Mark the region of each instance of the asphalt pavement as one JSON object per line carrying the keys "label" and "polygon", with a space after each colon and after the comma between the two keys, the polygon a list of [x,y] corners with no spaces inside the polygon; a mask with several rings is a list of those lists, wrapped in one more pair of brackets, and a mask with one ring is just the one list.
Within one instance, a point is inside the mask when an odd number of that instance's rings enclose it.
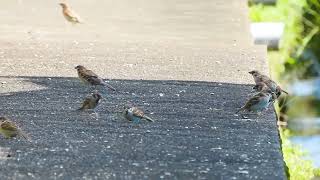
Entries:
{"label": "asphalt pavement", "polygon": [[[266,46],[253,46],[249,31],[247,2],[243,0],[229,0],[199,1],[190,0],[158,1],[154,0],[84,1],[73,0],[67,1],[86,22],[73,26],[64,20],[57,1],[16,0],[0,2],[3,9],[0,13],[0,63],[0,115],[4,115],[14,120],[32,138],[32,142],[16,139],[8,140],[0,136],[0,179],[285,179],[284,168],[274,110],[271,108],[260,116],[249,115],[245,118],[235,113],[249,97],[253,81],[248,71],[256,69],[268,74],[268,67],[266,61]],[[80,64],[86,66],[108,80],[110,84],[119,90],[115,93],[100,89],[104,98],[95,113],[76,111],[83,99],[91,90],[79,81],[74,67]],[[155,119],[154,123],[144,122],[135,125],[123,119],[121,113],[124,105],[130,102],[145,110],[148,115]]]}

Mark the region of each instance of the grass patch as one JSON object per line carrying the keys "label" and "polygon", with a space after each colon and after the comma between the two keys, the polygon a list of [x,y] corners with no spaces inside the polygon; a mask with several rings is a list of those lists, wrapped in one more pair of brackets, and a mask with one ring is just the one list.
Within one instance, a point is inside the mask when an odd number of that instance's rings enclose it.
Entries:
{"label": "grass patch", "polygon": [[289,130],[281,130],[280,128],[280,134],[282,141],[282,148],[284,159],[289,170],[290,178],[292,180],[309,180],[315,176],[319,175],[320,171],[320,170],[313,167],[313,163],[309,160],[305,160],[303,157],[307,155],[307,152],[301,150],[301,147],[292,144],[289,140],[290,134]]}

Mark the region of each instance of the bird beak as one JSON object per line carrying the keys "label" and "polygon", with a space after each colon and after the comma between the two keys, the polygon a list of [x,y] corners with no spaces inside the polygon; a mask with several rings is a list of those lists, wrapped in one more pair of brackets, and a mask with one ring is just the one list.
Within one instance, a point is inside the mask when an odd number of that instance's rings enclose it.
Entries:
{"label": "bird beak", "polygon": [[247,73],[252,74],[253,74],[253,71],[250,71]]}

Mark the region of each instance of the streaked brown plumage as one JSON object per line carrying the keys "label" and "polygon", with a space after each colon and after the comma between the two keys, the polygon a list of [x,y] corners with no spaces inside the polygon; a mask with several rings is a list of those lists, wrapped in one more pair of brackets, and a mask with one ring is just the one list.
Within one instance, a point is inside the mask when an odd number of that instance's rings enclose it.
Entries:
{"label": "streaked brown plumage", "polygon": [[108,88],[113,91],[117,90],[116,89],[110,85],[105,82],[96,74],[92,71],[88,69],[81,65],[79,65],[74,68],[77,69],[78,76],[83,83],[94,86],[98,86],[99,85],[104,86]]}
{"label": "streaked brown plumage", "polygon": [[259,86],[259,83],[263,83],[269,87],[272,91],[276,93],[276,94],[278,98],[281,94],[283,92],[287,94],[289,93],[285,91],[279,86],[279,85],[267,76],[262,74],[259,71],[255,70],[254,70],[249,72],[253,77],[256,84],[257,85]]}
{"label": "streaked brown plumage", "polygon": [[241,111],[256,112],[260,112],[268,107],[269,105],[273,100],[272,98],[274,93],[270,90],[265,90],[267,91],[263,91],[256,94],[246,102],[244,106],[239,109],[236,113],[240,112]]}
{"label": "streaked brown plumage", "polygon": [[99,102],[102,97],[99,93],[98,91],[94,91],[93,93],[87,96],[82,104],[82,106],[77,110],[82,110],[95,109],[98,105]]}
{"label": "streaked brown plumage", "polygon": [[62,11],[63,15],[67,21],[68,21],[74,24],[81,23],[82,23],[82,21],[80,17],[65,3],[60,3],[58,4],[62,7]]}
{"label": "streaked brown plumage", "polygon": [[20,136],[26,139],[27,140],[29,140],[29,137],[21,130],[20,129],[16,124],[6,117],[0,117],[0,133],[7,138],[12,138],[18,136]]}
{"label": "streaked brown plumage", "polygon": [[254,71],[250,71],[249,74],[251,74],[253,77],[256,84],[260,82],[264,82],[270,79],[268,76],[262,74],[258,71],[256,70],[252,70]]}
{"label": "streaked brown plumage", "polygon": [[258,92],[265,90],[270,89],[264,82],[259,82],[252,88]]}
{"label": "streaked brown plumage", "polygon": [[141,108],[135,107],[130,107],[126,106],[125,108],[124,106],[124,116],[127,120],[132,121],[137,123],[142,119],[144,119],[151,122],[154,122],[154,120],[144,114],[143,110],[139,109]]}

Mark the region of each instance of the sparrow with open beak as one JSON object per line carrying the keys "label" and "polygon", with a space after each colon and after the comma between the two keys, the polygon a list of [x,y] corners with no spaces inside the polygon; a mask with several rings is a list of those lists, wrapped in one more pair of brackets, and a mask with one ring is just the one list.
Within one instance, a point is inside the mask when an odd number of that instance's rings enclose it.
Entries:
{"label": "sparrow with open beak", "polygon": [[8,138],[12,138],[18,136],[20,136],[26,139],[26,140],[30,140],[29,138],[16,124],[6,117],[0,117],[0,132],[4,137]]}
{"label": "sparrow with open beak", "polygon": [[116,89],[110,85],[103,81],[103,79],[101,78],[96,74],[92,71],[88,69],[81,65],[79,65],[74,68],[77,70],[78,76],[83,83],[93,86],[104,86],[108,88],[113,91],[116,91]]}

